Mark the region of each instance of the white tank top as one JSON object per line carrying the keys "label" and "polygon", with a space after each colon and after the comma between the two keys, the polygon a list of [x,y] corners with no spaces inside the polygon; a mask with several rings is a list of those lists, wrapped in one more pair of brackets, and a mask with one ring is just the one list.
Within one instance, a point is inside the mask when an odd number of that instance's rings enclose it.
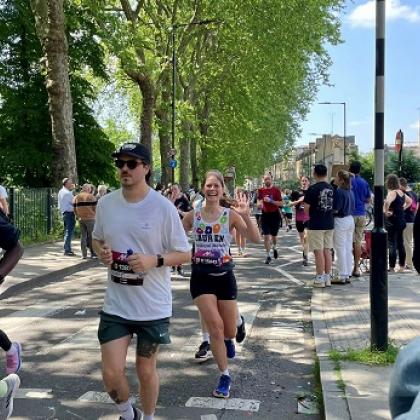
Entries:
{"label": "white tank top", "polygon": [[230,209],[224,208],[217,220],[213,222],[207,222],[202,217],[201,208],[194,211],[194,223],[193,227],[194,245],[193,264],[207,264],[219,267],[231,263],[230,249],[231,237],[229,229],[229,215]]}

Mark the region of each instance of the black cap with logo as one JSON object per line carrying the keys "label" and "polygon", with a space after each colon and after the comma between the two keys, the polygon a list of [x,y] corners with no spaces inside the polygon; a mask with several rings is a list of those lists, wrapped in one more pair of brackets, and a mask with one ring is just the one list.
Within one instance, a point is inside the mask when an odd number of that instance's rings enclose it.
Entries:
{"label": "black cap with logo", "polygon": [[145,164],[149,165],[151,161],[151,157],[150,152],[143,144],[139,143],[124,143],[116,152],[112,153],[112,157],[117,158],[121,157],[123,155],[131,156],[139,159]]}

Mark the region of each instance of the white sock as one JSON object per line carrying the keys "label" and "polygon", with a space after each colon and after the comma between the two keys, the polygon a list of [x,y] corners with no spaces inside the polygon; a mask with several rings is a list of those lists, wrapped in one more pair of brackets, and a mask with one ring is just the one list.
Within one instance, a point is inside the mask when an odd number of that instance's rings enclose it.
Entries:
{"label": "white sock", "polygon": [[240,314],[238,314],[237,323],[236,321],[236,326],[238,327],[242,325],[242,319]]}
{"label": "white sock", "polygon": [[208,332],[202,332],[202,340],[205,341],[209,342],[210,344],[210,337]]}
{"label": "white sock", "polygon": [[6,353],[6,354],[11,355],[15,354],[17,351],[17,345],[14,343],[13,342],[10,348]]}
{"label": "white sock", "polygon": [[220,372],[224,375],[230,376],[229,371],[228,369],[224,369],[226,370]]}
{"label": "white sock", "polygon": [[130,402],[128,401],[118,404],[116,404],[121,416],[124,420],[134,420],[134,411],[132,406]]}
{"label": "white sock", "polygon": [[154,420],[154,413],[152,414],[148,414],[150,415],[143,414],[143,420]]}

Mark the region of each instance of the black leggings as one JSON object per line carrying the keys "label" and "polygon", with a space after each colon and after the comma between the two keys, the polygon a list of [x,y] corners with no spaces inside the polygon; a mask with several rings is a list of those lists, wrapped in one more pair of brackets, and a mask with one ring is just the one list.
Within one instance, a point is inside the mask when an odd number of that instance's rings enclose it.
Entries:
{"label": "black leggings", "polygon": [[391,224],[387,226],[388,234],[389,261],[390,268],[395,268],[397,257],[397,251],[398,253],[399,261],[399,265],[404,268],[405,266],[406,254],[404,244],[403,235],[403,231],[406,226],[399,224]]}
{"label": "black leggings", "polygon": [[6,352],[10,350],[12,344],[10,340],[6,334],[3,330],[0,330],[0,347]]}

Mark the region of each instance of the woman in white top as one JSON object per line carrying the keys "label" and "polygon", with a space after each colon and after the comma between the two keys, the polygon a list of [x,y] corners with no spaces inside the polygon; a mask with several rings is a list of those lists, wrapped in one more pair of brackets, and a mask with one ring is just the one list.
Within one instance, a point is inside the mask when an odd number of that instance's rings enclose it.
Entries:
{"label": "woman in white top", "polygon": [[251,220],[249,205],[245,196],[241,195],[231,208],[224,207],[219,203],[223,196],[224,186],[223,176],[219,171],[211,170],[206,175],[202,190],[206,201],[206,206],[188,212],[183,219],[184,228],[188,231],[193,230],[193,256],[190,288],[191,294],[210,333],[211,349],[221,373],[218,385],[213,392],[213,396],[221,398],[229,398],[231,379],[229,374],[227,358],[233,358],[235,354],[234,344],[232,340],[236,333],[237,309],[237,292],[236,281],[233,271],[233,264],[230,252],[231,233],[233,228],[253,242],[260,243],[260,237],[257,227]]}

